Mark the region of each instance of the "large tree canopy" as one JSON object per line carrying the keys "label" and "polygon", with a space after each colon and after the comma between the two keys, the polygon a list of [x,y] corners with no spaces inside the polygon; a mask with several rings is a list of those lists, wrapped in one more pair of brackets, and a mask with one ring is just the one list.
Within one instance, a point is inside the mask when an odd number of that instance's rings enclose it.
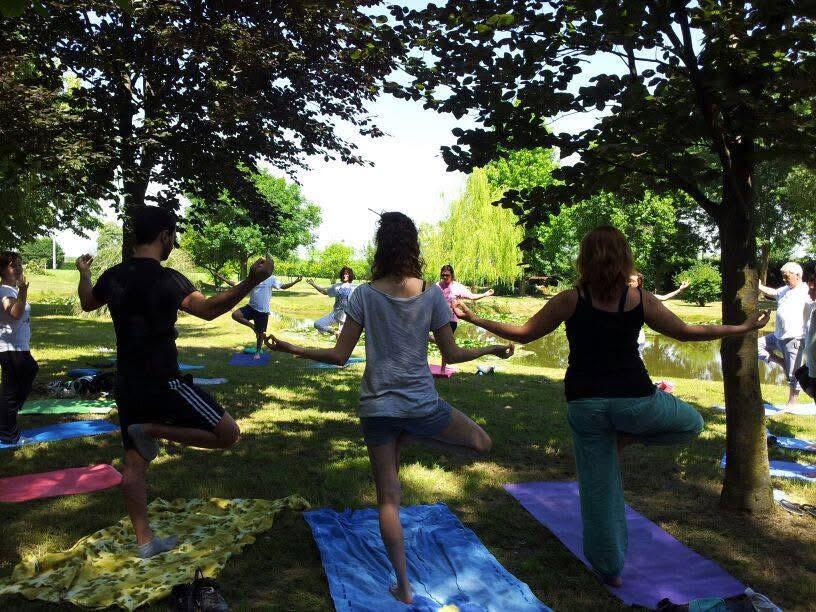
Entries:
{"label": "large tree canopy", "polygon": [[[177,195],[187,192],[216,202],[224,189],[246,203],[247,210],[263,209],[263,197],[239,167],[254,168],[260,159],[287,171],[305,164],[308,155],[363,164],[354,144],[337,133],[336,121],[351,125],[360,135],[379,136],[364,105],[378,94],[382,78],[391,72],[400,45],[385,19],[368,15],[376,0],[344,0],[328,3],[288,1],[272,3],[191,1],[156,2],[132,1],[126,11],[115,2],[42,2],[16,17],[0,19],[0,27],[31,62],[40,80],[52,83],[68,71],[80,77],[81,92],[65,102],[70,106],[85,105],[97,112],[84,116],[83,133],[92,134],[112,149],[107,165],[106,195],[121,209],[152,200],[163,206],[177,207]],[[156,195],[147,195],[150,182],[163,187]]]}
{"label": "large tree canopy", "polygon": [[[575,156],[554,173],[559,182],[522,193],[509,190],[503,201],[532,226],[557,210],[605,190],[636,201],[648,190],[658,194],[680,190],[689,195],[718,227],[722,252],[724,323],[740,323],[757,305],[755,167],[764,160],[787,160],[809,166],[816,166],[816,115],[809,104],[816,94],[816,5],[811,1],[745,2],[666,0],[481,0],[453,0],[415,12],[394,7],[400,33],[415,48],[406,68],[415,79],[407,86],[390,82],[388,89],[401,96],[425,100],[427,106],[460,117],[474,112],[477,126],[456,132],[458,143],[442,152],[450,168],[464,170],[483,165],[513,149],[556,146],[563,157]],[[764,513],[772,504],[754,334],[724,340],[721,347],[728,424],[727,451],[729,458],[721,502],[729,507]],[[580,113],[595,113],[572,133],[556,133],[545,121]],[[619,70],[608,62],[588,60],[602,56],[618,61]]]}

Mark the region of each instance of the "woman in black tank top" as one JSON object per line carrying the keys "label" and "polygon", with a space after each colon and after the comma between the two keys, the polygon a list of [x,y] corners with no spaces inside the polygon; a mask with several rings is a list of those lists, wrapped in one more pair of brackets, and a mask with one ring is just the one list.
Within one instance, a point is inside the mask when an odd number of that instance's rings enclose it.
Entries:
{"label": "woman in black tank top", "polygon": [[637,337],[644,322],[660,333],[679,340],[708,340],[747,333],[764,327],[768,320],[768,312],[756,312],[741,325],[688,325],[665,307],[653,294],[627,284],[634,269],[632,252],[623,234],[615,228],[602,225],[582,238],[577,265],[580,278],[576,288],[561,292],[548,301],[543,308],[524,324],[517,326],[481,319],[460,303],[454,304],[457,316],[505,339],[527,343],[549,334],[565,322],[570,351],[565,383],[569,422],[572,431],[581,502],[585,556],[605,582],[620,586],[627,546],[627,536],[622,487],[617,454],[627,443],[672,444],[689,442],[703,430],[703,419],[692,407],[671,395],[655,389],[638,352]]}

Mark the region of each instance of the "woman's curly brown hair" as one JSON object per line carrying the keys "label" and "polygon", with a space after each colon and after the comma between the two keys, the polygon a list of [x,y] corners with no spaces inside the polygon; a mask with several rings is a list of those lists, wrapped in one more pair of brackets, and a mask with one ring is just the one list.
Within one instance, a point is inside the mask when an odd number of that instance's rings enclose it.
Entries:
{"label": "woman's curly brown hair", "polygon": [[379,223],[375,236],[375,252],[374,259],[371,269],[373,281],[388,276],[393,276],[399,279],[412,277],[422,279],[424,264],[420,254],[419,238],[417,228],[411,219],[403,213],[397,212],[386,212],[381,215]]}
{"label": "woman's curly brown hair", "polygon": [[618,229],[610,226],[600,226],[587,233],[581,240],[577,262],[577,268],[580,276],[579,285],[591,288],[593,297],[603,300],[611,300],[618,296],[623,287],[628,286],[629,278],[634,272],[633,254],[626,238]]}

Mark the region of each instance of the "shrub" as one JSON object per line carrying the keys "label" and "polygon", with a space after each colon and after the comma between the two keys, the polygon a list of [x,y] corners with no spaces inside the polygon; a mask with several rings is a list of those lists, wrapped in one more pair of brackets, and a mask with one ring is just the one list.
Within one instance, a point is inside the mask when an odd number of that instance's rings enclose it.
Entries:
{"label": "shrub", "polygon": [[690,285],[684,295],[684,299],[690,302],[694,302],[700,306],[704,306],[708,303],[721,299],[721,275],[717,268],[706,262],[699,262],[685,271],[676,276],[676,280],[679,282],[687,281]]}
{"label": "shrub", "polygon": [[25,272],[27,276],[36,276],[49,275],[46,267],[45,261],[41,259],[31,259],[25,261],[24,268]]}
{"label": "shrub", "polygon": [[165,265],[183,274],[188,276],[198,271],[195,263],[189,252],[181,248],[176,248],[171,253]]}

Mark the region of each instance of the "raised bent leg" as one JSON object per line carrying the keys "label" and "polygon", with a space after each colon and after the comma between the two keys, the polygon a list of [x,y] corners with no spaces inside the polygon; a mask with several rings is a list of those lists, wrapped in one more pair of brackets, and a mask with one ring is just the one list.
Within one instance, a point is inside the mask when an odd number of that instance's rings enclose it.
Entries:
{"label": "raised bent leg", "polygon": [[152,437],[166,440],[193,447],[209,449],[226,449],[237,443],[240,437],[240,429],[229,413],[225,413],[212,431],[197,428],[183,427],[153,423],[145,423],[143,427],[145,432]]}
{"label": "raised bent leg", "polygon": [[407,574],[407,563],[405,551],[403,530],[399,514],[401,498],[401,489],[396,465],[397,441],[393,440],[388,443],[376,446],[368,446],[368,450],[376,487],[381,537],[397,577],[396,588],[391,591],[397,599],[409,605],[412,601],[412,590]]}
{"label": "raised bent leg", "polygon": [[429,438],[417,438],[417,441],[444,451],[471,456],[485,454],[489,452],[492,447],[492,440],[484,430],[470,418],[455,408],[451,408],[451,416],[449,424],[441,433]]}
{"label": "raised bent leg", "polygon": [[583,552],[594,569],[599,572],[605,581],[613,581],[622,573],[628,540],[622,485],[617,452],[617,432],[606,416],[607,399],[590,399],[568,402],[568,420],[572,430],[580,496],[580,503],[583,527]]}

